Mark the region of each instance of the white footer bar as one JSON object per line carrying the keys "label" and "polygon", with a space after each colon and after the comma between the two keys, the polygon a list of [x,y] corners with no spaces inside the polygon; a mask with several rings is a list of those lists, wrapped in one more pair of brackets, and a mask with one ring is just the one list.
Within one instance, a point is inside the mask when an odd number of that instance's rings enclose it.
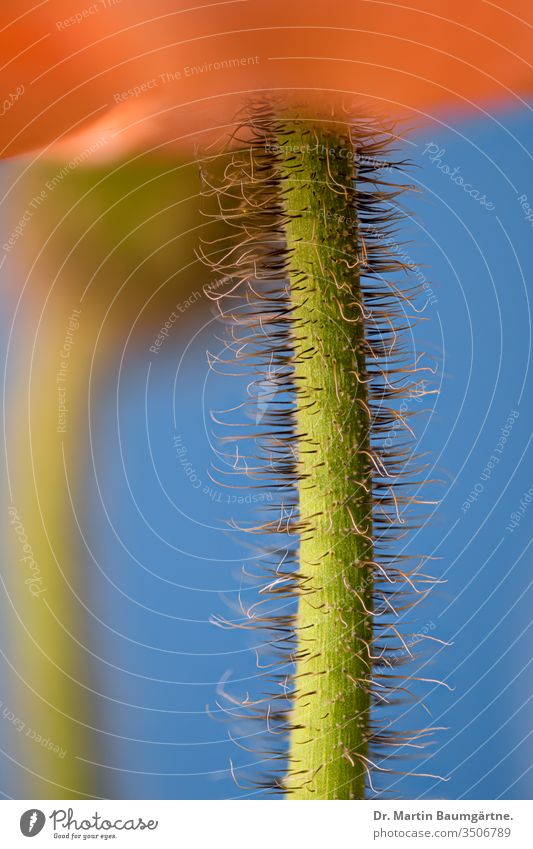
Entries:
{"label": "white footer bar", "polygon": [[77,844],[82,845],[128,847],[176,847],[210,849],[270,849],[274,846],[318,849],[384,847],[463,847],[518,847],[533,846],[533,805],[528,801],[397,801],[375,802],[191,801],[117,800],[109,801],[0,801],[0,844],[8,848],[23,846],[45,847]]}

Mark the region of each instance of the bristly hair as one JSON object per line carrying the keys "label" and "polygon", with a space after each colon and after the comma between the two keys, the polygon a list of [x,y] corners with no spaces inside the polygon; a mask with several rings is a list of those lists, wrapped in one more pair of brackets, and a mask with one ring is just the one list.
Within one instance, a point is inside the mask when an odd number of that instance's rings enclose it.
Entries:
{"label": "bristly hair", "polygon": [[[426,595],[435,580],[424,571],[425,558],[418,556],[410,568],[404,549],[410,527],[408,510],[421,502],[418,492],[424,469],[412,452],[409,399],[416,401],[429,394],[420,356],[413,355],[401,340],[411,328],[419,284],[409,282],[410,266],[401,261],[396,231],[403,214],[398,197],[408,187],[393,181],[394,172],[402,171],[408,163],[390,159],[396,133],[375,120],[354,120],[347,114],[311,119],[289,115],[280,104],[264,98],[247,106],[229,143],[213,156],[226,158],[223,182],[215,185],[209,175],[209,160],[202,160],[203,193],[218,200],[218,217],[226,223],[227,236],[214,242],[204,241],[201,254],[216,276],[208,290],[227,329],[222,354],[209,355],[212,369],[249,375],[248,396],[239,406],[214,414],[214,421],[236,429],[221,439],[220,462],[221,485],[263,491],[262,519],[243,527],[232,520],[233,527],[258,536],[261,568],[253,578],[261,583],[260,600],[242,613],[238,621],[217,620],[222,626],[261,630],[267,634],[267,662],[258,663],[266,691],[258,699],[239,699],[227,694],[230,716],[260,722],[261,759],[272,759],[266,772],[253,777],[251,787],[290,793],[298,786],[298,764],[288,759],[293,778],[286,780],[287,738],[302,728],[294,723],[294,706],[309,695],[309,677],[294,671],[312,653],[312,642],[299,625],[298,604],[311,601],[319,588],[300,559],[301,544],[313,534],[316,516],[301,515],[301,486],[314,485],[308,472],[302,472],[302,457],[318,449],[309,434],[299,429],[298,410],[313,407],[315,390],[298,370],[311,356],[331,356],[309,342],[308,329],[314,318],[306,313],[306,302],[295,303],[295,293],[306,278],[306,269],[295,267],[294,250],[286,235],[295,215],[287,201],[291,172],[296,179],[299,158],[293,156],[294,127],[299,123],[298,146],[305,135],[316,151],[323,140],[322,128],[342,126],[349,146],[342,155],[353,159],[353,182],[340,186],[329,170],[329,148],[322,150],[331,179],[328,189],[343,195],[344,220],[334,222],[357,251],[355,264],[340,254],[334,261],[339,272],[330,285],[344,290],[339,308],[340,332],[351,338],[361,391],[352,400],[368,433],[357,448],[366,472],[353,485],[361,504],[370,503],[368,521],[355,521],[348,502],[335,505],[344,512],[363,553],[357,567],[367,576],[354,586],[344,573],[342,579],[350,598],[365,611],[371,631],[350,629],[351,639],[366,672],[351,684],[368,695],[369,719],[364,733],[365,747],[340,753],[362,775],[368,790],[373,793],[372,771],[388,771],[386,761],[422,747],[432,729],[395,730],[385,708],[403,701],[414,677],[394,671],[413,657],[411,647],[428,635],[400,632],[407,609]],[[353,292],[346,295],[346,278],[353,274]],[[331,421],[331,426],[343,440],[342,423]],[[329,358],[337,392],[336,360]],[[335,211],[323,209],[324,220]],[[302,772],[302,782],[312,783]]]}

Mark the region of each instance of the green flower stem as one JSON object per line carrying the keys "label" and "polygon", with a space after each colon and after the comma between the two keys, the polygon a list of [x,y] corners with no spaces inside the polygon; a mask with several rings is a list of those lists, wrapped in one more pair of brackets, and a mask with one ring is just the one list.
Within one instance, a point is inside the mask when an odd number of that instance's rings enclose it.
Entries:
{"label": "green flower stem", "polygon": [[289,218],[286,228],[295,329],[295,382],[298,394],[297,427],[299,439],[299,498],[301,523],[300,571],[304,582],[299,602],[296,689],[290,747],[290,763],[286,783],[291,799],[360,799],[364,796],[370,701],[369,689],[372,593],[372,502],[363,318],[359,280],[354,164],[348,128],[339,124],[311,126],[291,120],[279,137],[285,212]]}
{"label": "green flower stem", "polygon": [[[22,797],[40,799],[77,799],[99,795],[105,788],[96,784],[96,769],[83,758],[98,758],[98,733],[90,729],[98,726],[97,703],[92,691],[92,675],[82,646],[87,645],[87,619],[79,599],[84,597],[87,577],[73,513],[79,503],[76,490],[86,469],[79,450],[87,438],[85,405],[93,340],[83,326],[83,311],[69,360],[66,388],[67,424],[65,433],[58,433],[58,398],[56,378],[61,360],[60,353],[69,316],[78,302],[57,303],[57,320],[49,320],[35,339],[35,324],[28,321],[24,348],[30,352],[35,344],[31,381],[24,351],[18,354],[18,376],[14,393],[8,396],[7,428],[12,505],[9,509],[5,540],[10,569],[5,580],[11,604],[8,622],[10,651],[18,677],[6,695],[23,727],[16,741],[20,751]],[[68,486],[73,487],[74,505],[70,504]]]}
{"label": "green flower stem", "polygon": [[[198,175],[195,163],[147,156],[124,163],[77,168],[58,180],[62,164],[52,161],[21,165],[9,217],[19,220],[30,199],[47,187],[45,201],[35,210],[22,238],[6,264],[14,280],[26,279],[23,326],[14,335],[20,344],[8,362],[17,369],[7,407],[7,449],[13,511],[4,521],[4,553],[7,589],[14,610],[5,625],[17,678],[5,688],[4,705],[25,725],[22,733],[11,732],[18,748],[12,753],[21,763],[20,794],[25,798],[82,798],[121,794],[114,776],[90,763],[104,761],[108,741],[106,667],[94,655],[89,608],[92,582],[96,569],[80,535],[87,523],[86,480],[89,465],[88,392],[94,406],[119,362],[120,341],[135,329],[127,349],[135,343],[153,359],[166,355],[152,345],[163,322],[187,297],[205,308],[207,298],[198,298],[205,275],[194,255],[199,231],[206,224],[198,208]],[[68,319],[74,307],[81,309],[79,328],[75,331],[64,382],[57,382]],[[65,388],[66,432],[58,432],[58,388]],[[43,592],[34,597],[26,581],[35,572],[42,580]],[[22,562],[24,536],[35,560]],[[60,755],[39,741],[61,748]],[[174,333],[182,334],[181,317]]]}

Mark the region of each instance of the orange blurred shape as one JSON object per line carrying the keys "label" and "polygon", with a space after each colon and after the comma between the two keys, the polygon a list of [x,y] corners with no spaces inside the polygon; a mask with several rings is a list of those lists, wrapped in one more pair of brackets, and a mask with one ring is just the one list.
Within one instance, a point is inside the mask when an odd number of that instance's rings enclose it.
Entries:
{"label": "orange blurred shape", "polygon": [[107,155],[132,144],[146,146],[168,143],[186,145],[215,126],[231,122],[239,103],[251,92],[288,91],[307,101],[325,91],[330,98],[357,96],[388,115],[415,114],[425,118],[444,108],[476,109],[505,102],[516,104],[532,90],[533,75],[530,64],[533,6],[529,0],[500,0],[501,5],[485,0],[408,0],[404,3],[373,0],[299,1],[289,0],[226,0],[203,4],[173,0],[154,0],[146,4],[136,0],[24,0],[16,4],[4,4],[0,13],[0,51],[3,96],[0,153],[5,157],[56,144],[90,126],[115,140],[106,147]]}

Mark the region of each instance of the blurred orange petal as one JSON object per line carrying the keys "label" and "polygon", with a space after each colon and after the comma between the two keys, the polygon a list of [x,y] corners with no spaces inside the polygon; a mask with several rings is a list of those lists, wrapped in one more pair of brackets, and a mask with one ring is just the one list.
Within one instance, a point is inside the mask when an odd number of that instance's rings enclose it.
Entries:
{"label": "blurred orange petal", "polygon": [[528,0],[508,0],[505,5],[481,0],[413,0],[409,3],[356,0],[289,2],[285,0],[230,0],[192,5],[181,0],[154,0],[148,4],[118,0],[50,0],[43,2],[24,0],[15,7],[5,4],[0,15],[0,42],[4,99],[0,147],[2,157],[57,143],[93,123],[109,136],[109,152],[128,144],[188,143],[190,135],[230,121],[247,92],[272,90],[306,91],[306,99],[321,92],[365,98],[390,115],[412,113],[431,117],[437,109],[453,107],[474,110],[491,103],[517,103],[532,90],[533,75],[530,60],[533,8]]}

